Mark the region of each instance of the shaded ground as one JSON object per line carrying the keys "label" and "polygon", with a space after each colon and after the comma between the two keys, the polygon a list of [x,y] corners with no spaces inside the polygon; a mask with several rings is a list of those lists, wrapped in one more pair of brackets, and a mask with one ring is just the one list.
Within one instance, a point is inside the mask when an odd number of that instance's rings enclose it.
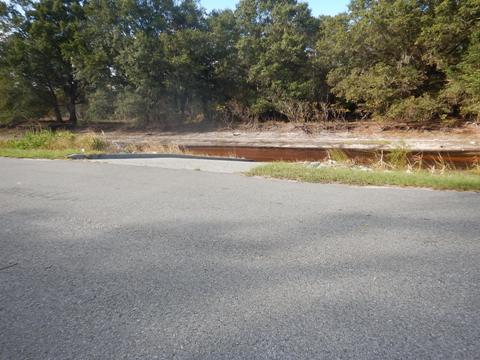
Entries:
{"label": "shaded ground", "polygon": [[232,175],[84,162],[0,159],[0,202],[0,359],[158,358],[163,359],[288,359],[323,358],[360,359],[475,359],[480,352],[480,250],[480,194],[415,190],[373,189],[293,183]]}

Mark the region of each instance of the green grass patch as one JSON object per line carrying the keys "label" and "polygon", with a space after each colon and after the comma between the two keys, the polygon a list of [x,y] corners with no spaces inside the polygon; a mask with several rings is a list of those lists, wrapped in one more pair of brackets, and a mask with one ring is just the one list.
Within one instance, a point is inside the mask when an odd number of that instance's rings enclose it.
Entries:
{"label": "green grass patch", "polygon": [[398,148],[391,150],[391,152],[386,156],[387,162],[392,168],[397,169],[403,169],[407,167],[408,163],[408,150],[404,148]]}
{"label": "green grass patch", "polygon": [[78,153],[84,153],[88,154],[101,153],[109,148],[110,144],[102,137],[93,133],[77,134],[67,131],[57,131],[44,130],[40,131],[29,131],[25,133],[19,138],[0,141],[0,156],[6,157],[29,158],[59,159],[64,158],[71,154]]}
{"label": "green grass patch", "polygon": [[102,151],[108,149],[110,143],[102,136],[92,133],[75,134],[69,131],[60,131],[43,130],[39,131],[27,131],[19,138],[0,141],[0,148],[12,148],[25,150],[38,149],[58,150],[75,149],[80,149],[96,151]]}
{"label": "green grass patch", "polygon": [[26,158],[56,159],[65,159],[68,155],[76,153],[80,153],[81,151],[77,149],[54,150],[42,149],[26,149],[4,148],[0,148],[0,157]]}
{"label": "green grass patch", "polygon": [[328,155],[331,160],[341,163],[346,163],[350,162],[350,158],[348,156],[343,150],[334,148],[335,149],[328,150]]}
{"label": "green grass patch", "polygon": [[309,168],[301,164],[278,162],[257,167],[247,172],[246,175],[251,176],[259,176],[313,183],[335,183],[365,186],[387,186],[416,187],[429,188],[441,190],[476,191],[480,191],[480,176],[470,172],[453,171],[442,174],[433,174],[424,170],[415,171],[410,173],[405,171],[398,170],[392,171],[376,170],[368,171],[352,168]]}

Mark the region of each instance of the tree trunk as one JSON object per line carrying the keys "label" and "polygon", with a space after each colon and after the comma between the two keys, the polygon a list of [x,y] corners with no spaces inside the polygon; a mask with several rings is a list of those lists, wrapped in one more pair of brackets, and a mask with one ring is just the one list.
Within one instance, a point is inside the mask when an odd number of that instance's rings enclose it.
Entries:
{"label": "tree trunk", "polygon": [[67,91],[67,95],[69,100],[69,102],[67,106],[69,114],[69,121],[71,125],[71,126],[75,127],[77,124],[78,120],[76,112],[77,89],[77,83],[73,80],[72,80],[69,87]]}
{"label": "tree trunk", "polygon": [[48,88],[50,92],[52,99],[52,104],[54,112],[55,117],[57,122],[61,122],[63,121],[62,116],[58,102],[58,100],[54,90],[50,83],[50,82],[47,77]]}
{"label": "tree trunk", "polygon": [[209,121],[212,119],[210,110],[208,104],[208,100],[204,98],[201,99],[202,105],[202,109],[204,118]]}
{"label": "tree trunk", "polygon": [[53,105],[54,109],[54,114],[57,122],[61,123],[63,121],[60,109],[58,103],[55,98],[55,101]]}
{"label": "tree trunk", "polygon": [[69,122],[74,126],[76,126],[78,121],[77,115],[76,112],[76,107],[75,100],[73,97],[70,102],[68,106],[69,116]]}

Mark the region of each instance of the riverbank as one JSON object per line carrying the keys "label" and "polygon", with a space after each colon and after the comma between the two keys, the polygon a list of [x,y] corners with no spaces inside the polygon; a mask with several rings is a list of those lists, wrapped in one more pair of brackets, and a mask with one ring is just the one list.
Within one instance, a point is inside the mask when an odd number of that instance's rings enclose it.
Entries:
{"label": "riverbank", "polygon": [[241,127],[233,129],[204,129],[200,127],[182,128],[167,130],[156,130],[96,129],[102,130],[108,140],[120,146],[127,144],[134,144],[140,146],[164,145],[193,146],[239,146],[264,147],[317,148],[323,148],[340,147],[346,149],[385,150],[403,147],[416,151],[480,151],[480,126],[474,124],[457,128],[445,129],[432,131],[420,130],[390,130],[382,131],[381,125],[371,124],[350,129],[331,129],[327,130],[299,124],[274,124],[255,128]]}
{"label": "riverbank", "polygon": [[[255,125],[240,125],[230,129],[224,126],[199,123],[149,128],[134,128],[131,124],[109,123],[85,125],[78,128],[74,133],[101,133],[103,137],[118,148],[129,146],[135,151],[139,151],[160,146],[221,146],[311,148],[335,148],[367,150],[387,150],[402,147],[415,151],[480,151],[480,124],[467,124],[457,127],[435,129],[393,129],[384,125],[375,123],[339,123],[327,127],[321,124],[269,122]],[[1,129],[0,134],[0,139],[9,139],[22,136],[23,129]]]}

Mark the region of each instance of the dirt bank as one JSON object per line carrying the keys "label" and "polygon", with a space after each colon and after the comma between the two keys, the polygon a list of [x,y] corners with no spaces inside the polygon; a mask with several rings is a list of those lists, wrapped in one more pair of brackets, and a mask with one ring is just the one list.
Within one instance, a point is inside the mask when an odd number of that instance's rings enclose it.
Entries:
{"label": "dirt bank", "polygon": [[[75,131],[86,132],[90,131],[103,132],[108,140],[123,147],[128,144],[139,145],[221,146],[272,147],[305,148],[325,148],[340,147],[346,149],[371,150],[385,150],[402,147],[415,151],[480,151],[480,124],[470,124],[455,128],[449,128],[438,130],[386,130],[381,125],[369,123],[356,123],[325,128],[318,124],[299,124],[272,122],[253,127],[244,125],[233,129],[226,129],[221,126],[214,126],[202,124],[194,124],[148,129],[132,129],[126,124],[99,124],[81,127]],[[10,138],[18,135],[28,127],[22,129],[1,130],[0,139]]]}
{"label": "dirt bank", "polygon": [[312,133],[308,133],[293,126],[270,130],[250,130],[246,129],[226,130],[192,131],[135,131],[113,130],[104,132],[107,139],[120,145],[129,144],[156,144],[167,145],[171,144],[185,146],[245,146],[309,148],[325,148],[338,147],[349,149],[387,150],[392,148],[405,147],[412,150],[425,151],[443,151],[447,150],[464,151],[480,151],[480,127],[472,125],[466,128],[443,131],[377,131],[373,128],[349,131],[320,131]]}

